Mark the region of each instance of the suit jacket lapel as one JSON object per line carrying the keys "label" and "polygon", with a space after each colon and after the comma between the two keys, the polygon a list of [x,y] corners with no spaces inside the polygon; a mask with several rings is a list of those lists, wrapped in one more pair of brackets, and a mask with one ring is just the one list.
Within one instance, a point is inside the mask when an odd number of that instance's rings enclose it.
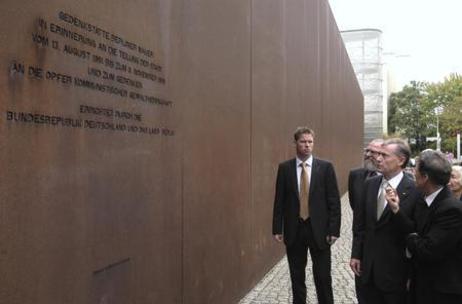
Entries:
{"label": "suit jacket lapel", "polygon": [[[400,204],[405,204],[406,202],[405,201],[409,194],[410,190],[412,186],[412,181],[411,181],[404,175],[397,188],[396,189],[397,192],[400,200]],[[388,202],[379,220],[380,222],[387,218],[391,215],[392,212],[388,204]]]}
{"label": "suit jacket lapel", "polygon": [[370,187],[370,191],[369,195],[371,198],[371,202],[370,206],[371,210],[371,216],[373,216],[373,221],[376,222],[377,220],[377,205],[378,193],[381,182],[381,178],[377,178],[372,181],[371,180],[372,187]]}
{"label": "suit jacket lapel", "polygon": [[320,176],[317,174],[319,170],[319,165],[318,160],[313,157],[311,172],[310,181],[310,186],[309,193],[310,197],[312,197],[314,189],[316,189],[315,186],[315,185],[317,181],[316,176]]}
{"label": "suit jacket lapel", "polygon": [[422,234],[424,228],[428,221],[429,208],[423,197],[419,197],[416,204],[416,229],[419,234]]}
{"label": "suit jacket lapel", "polygon": [[297,174],[296,162],[296,158],[294,158],[290,163],[289,172],[290,170],[290,184],[292,185],[293,189],[299,199],[298,179]]}
{"label": "suit jacket lapel", "polygon": [[[446,187],[436,196],[436,197],[432,203],[429,208],[427,217],[425,221],[424,226],[422,229],[424,232],[427,229],[433,218],[433,216],[436,211],[440,205],[442,201],[451,196],[450,190]],[[425,200],[424,203],[426,204]]]}
{"label": "suit jacket lapel", "polygon": [[400,201],[405,203],[406,198],[408,197],[411,190],[413,181],[412,181],[405,175],[404,175],[396,190],[397,190]]}

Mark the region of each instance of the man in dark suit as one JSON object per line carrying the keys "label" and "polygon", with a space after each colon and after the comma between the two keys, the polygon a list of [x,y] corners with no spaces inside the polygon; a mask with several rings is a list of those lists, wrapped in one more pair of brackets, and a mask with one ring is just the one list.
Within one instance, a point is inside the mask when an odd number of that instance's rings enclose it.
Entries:
{"label": "man in dark suit", "polygon": [[[363,158],[364,156],[363,167],[354,169],[349,172],[348,185],[348,193],[350,205],[354,215],[355,209],[354,205],[359,205],[362,200],[362,198],[364,191],[364,184],[366,179],[377,175],[376,158],[379,153],[384,140],[382,139],[373,139],[364,150]],[[359,304],[365,303],[362,294],[362,286],[360,277],[355,275],[355,282],[356,296]],[[352,229],[353,235],[357,234],[357,228],[353,225]]]}
{"label": "man in dark suit", "polygon": [[447,186],[451,173],[451,164],[441,152],[426,150],[419,155],[415,174],[417,187],[421,190],[424,196],[417,201],[415,214],[416,232],[410,235],[407,240],[407,247],[412,257],[414,268],[414,277],[412,281],[412,289],[416,302],[420,304],[458,304],[462,303],[462,204],[457,198],[453,197]]}
{"label": "man in dark suit", "polygon": [[[355,206],[354,225],[357,230],[353,238],[352,255],[350,266],[356,276],[360,276],[363,286],[363,294],[364,303],[371,304],[395,304],[405,303],[406,297],[406,286],[409,275],[409,262],[405,255],[405,239],[408,233],[412,232],[414,228],[412,217],[414,210],[414,198],[416,194],[414,181],[402,172],[410,157],[410,149],[406,142],[400,139],[389,139],[384,142],[377,158],[377,168],[383,175],[374,177],[365,181],[365,191],[360,204]],[[399,205],[386,202],[385,197],[386,190],[395,189],[401,201]]]}
{"label": "man in dark suit", "polygon": [[333,304],[332,280],[331,275],[331,253],[330,246],[339,238],[341,211],[339,194],[335,172],[331,163],[320,159],[314,158],[312,154],[314,143],[314,131],[306,127],[298,127],[294,135],[296,157],[280,164],[278,168],[273,215],[273,225],[272,230],[275,240],[285,243],[291,279],[294,304],[306,304],[305,268],[307,263],[307,253],[309,249],[313,265],[313,275],[319,304]]}
{"label": "man in dark suit", "polygon": [[377,175],[376,158],[384,141],[383,139],[373,139],[367,146],[364,150],[363,159],[364,157],[363,167],[358,168],[354,169],[349,172],[348,185],[348,190],[349,202],[352,209],[354,212],[354,205],[359,203],[361,199],[364,189],[364,182],[366,179]]}

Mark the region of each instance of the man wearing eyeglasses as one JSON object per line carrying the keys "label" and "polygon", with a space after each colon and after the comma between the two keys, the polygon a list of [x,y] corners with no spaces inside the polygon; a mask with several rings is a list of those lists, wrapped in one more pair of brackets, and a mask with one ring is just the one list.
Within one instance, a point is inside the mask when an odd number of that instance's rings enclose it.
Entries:
{"label": "man wearing eyeglasses", "polygon": [[[355,211],[355,205],[357,205],[361,202],[364,190],[364,186],[365,180],[378,174],[376,162],[376,158],[379,154],[382,145],[384,141],[383,139],[373,139],[364,150],[363,159],[364,157],[363,166],[359,168],[350,171],[348,181],[348,190],[349,202],[354,214]],[[355,276],[355,282],[356,294],[359,304],[365,303],[362,294],[362,287],[360,277]],[[353,225],[352,229],[353,235],[357,234],[357,228]]]}
{"label": "man wearing eyeglasses", "polygon": [[382,145],[384,141],[383,139],[373,139],[367,146],[364,150],[363,159],[364,157],[363,167],[354,169],[350,171],[349,176],[348,182],[349,198],[350,206],[354,212],[354,205],[359,203],[361,199],[361,195],[363,191],[364,182],[366,179],[377,175],[376,157],[377,157],[380,151]]}

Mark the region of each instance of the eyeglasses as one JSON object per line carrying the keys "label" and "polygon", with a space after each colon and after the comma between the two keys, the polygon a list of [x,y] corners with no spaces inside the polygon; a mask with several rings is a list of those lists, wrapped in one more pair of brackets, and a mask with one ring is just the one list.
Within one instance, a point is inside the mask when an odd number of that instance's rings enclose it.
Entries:
{"label": "eyeglasses", "polygon": [[367,149],[364,149],[364,153],[367,153],[365,154],[369,153],[375,155],[380,154],[380,152],[378,151],[373,150],[369,149],[365,148]]}

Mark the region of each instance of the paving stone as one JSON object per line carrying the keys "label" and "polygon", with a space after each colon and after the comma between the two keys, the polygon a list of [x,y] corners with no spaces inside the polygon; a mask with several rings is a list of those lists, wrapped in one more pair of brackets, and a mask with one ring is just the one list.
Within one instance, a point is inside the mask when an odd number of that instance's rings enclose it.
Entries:
{"label": "paving stone", "polygon": [[[341,202],[342,206],[342,218],[341,235],[332,248],[332,279],[334,294],[334,302],[340,304],[357,304],[354,286],[354,277],[349,266],[352,236],[351,232],[352,222],[352,214],[346,193],[342,198]],[[291,304],[292,299],[289,270],[286,256],[281,261],[276,264],[254,288],[238,304]],[[316,293],[312,277],[312,267],[310,258],[309,257],[306,271],[307,297],[307,303],[317,303]]]}

